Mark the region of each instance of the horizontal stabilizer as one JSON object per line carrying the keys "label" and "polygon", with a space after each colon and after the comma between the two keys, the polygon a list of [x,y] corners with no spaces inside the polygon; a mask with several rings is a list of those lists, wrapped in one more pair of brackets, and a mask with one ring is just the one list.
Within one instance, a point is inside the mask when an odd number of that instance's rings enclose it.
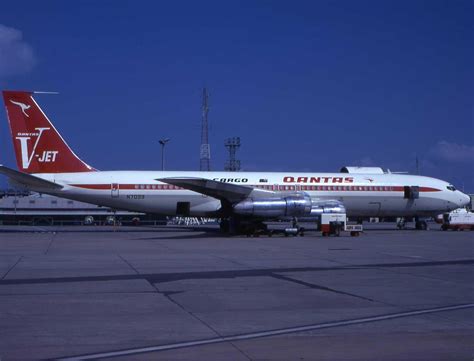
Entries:
{"label": "horizontal stabilizer", "polygon": [[266,195],[271,194],[274,192],[257,189],[250,186],[227,183],[201,178],[184,177],[178,178],[167,178],[155,179],[158,181],[165,183],[170,184],[221,200],[225,200],[234,203],[246,198],[257,193],[266,194]]}
{"label": "horizontal stabilizer", "polygon": [[3,174],[14,181],[20,184],[25,186],[30,189],[35,191],[48,190],[58,190],[63,188],[63,186],[26,173],[20,172],[10,168],[0,165],[0,174]]}

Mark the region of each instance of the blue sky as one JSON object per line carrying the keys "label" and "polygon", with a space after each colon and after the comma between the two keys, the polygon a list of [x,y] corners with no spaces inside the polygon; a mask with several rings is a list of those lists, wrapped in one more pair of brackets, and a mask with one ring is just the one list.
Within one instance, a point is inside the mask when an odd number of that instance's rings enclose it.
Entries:
{"label": "blue sky", "polygon": [[[419,156],[421,173],[454,182],[459,187],[474,193],[473,97],[474,93],[474,2],[468,1],[329,1],[46,1],[6,2],[0,14],[0,88],[57,91],[59,95],[38,95],[37,100],[78,155],[98,169],[160,169],[159,138],[170,137],[166,156],[168,169],[193,170],[199,168],[200,116],[200,88],[205,85],[211,93],[210,126],[211,164],[212,170],[222,170],[227,156],[223,143],[226,137],[241,136],[242,146],[237,155],[246,171],[336,171],[343,165],[374,165],[397,171],[415,172],[415,157]],[[0,111],[0,162],[10,166],[15,165],[5,112]]]}

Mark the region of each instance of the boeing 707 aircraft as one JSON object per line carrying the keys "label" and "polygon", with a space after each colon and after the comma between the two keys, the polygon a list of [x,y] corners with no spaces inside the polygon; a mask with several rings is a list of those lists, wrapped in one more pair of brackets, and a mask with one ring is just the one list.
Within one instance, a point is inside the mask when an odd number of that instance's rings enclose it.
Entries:
{"label": "boeing 707 aircraft", "polygon": [[148,171],[100,171],[84,162],[73,152],[34,99],[34,92],[22,91],[2,91],[17,161],[18,171],[1,165],[0,171],[14,181],[33,191],[119,209],[166,215],[217,217],[229,221],[237,230],[242,223],[254,230],[264,226],[262,221],[285,218],[317,218],[323,213],[346,213],[350,217],[416,217],[418,230],[426,228],[426,223],[418,217],[429,217],[465,206],[470,202],[470,198],[445,181],[429,177],[387,173],[378,168],[366,168],[346,167],[339,173],[249,172]]}

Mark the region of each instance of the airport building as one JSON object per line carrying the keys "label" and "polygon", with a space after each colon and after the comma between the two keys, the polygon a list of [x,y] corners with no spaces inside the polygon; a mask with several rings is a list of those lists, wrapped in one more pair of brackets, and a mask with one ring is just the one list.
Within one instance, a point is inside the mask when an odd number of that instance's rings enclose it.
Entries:
{"label": "airport building", "polygon": [[0,191],[0,224],[50,225],[83,224],[90,225],[94,224],[98,225],[119,223],[128,224],[148,223],[155,224],[162,224],[166,221],[163,216],[152,215],[136,212],[132,212],[120,210],[114,210],[110,208],[43,194],[20,191]]}

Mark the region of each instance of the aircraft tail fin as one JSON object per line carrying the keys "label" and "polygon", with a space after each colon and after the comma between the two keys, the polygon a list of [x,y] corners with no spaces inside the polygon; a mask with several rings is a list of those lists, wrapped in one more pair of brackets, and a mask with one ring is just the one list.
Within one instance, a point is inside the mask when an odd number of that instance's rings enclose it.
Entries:
{"label": "aircraft tail fin", "polygon": [[18,168],[21,172],[30,173],[52,173],[85,172],[96,171],[91,167],[79,158],[70,148],[33,98],[33,92],[23,91],[3,91],[3,96],[15,151]]}

